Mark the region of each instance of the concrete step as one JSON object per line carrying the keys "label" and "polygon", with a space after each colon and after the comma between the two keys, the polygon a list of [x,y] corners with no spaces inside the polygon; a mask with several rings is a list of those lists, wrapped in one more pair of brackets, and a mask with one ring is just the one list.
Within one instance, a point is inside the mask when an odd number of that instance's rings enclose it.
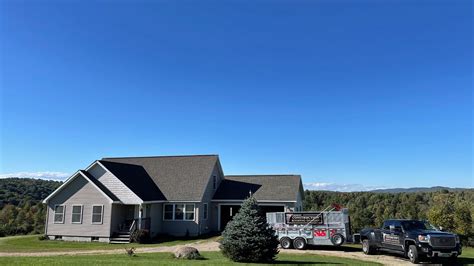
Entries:
{"label": "concrete step", "polygon": [[118,234],[113,236],[115,239],[115,237],[122,238],[130,238],[130,234]]}

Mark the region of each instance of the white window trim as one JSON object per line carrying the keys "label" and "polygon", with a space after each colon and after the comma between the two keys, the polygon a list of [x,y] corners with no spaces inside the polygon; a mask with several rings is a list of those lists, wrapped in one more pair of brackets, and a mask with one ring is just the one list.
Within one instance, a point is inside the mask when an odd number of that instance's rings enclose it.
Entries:
{"label": "white window trim", "polygon": [[[56,204],[58,205],[54,205],[53,214],[54,212],[53,219],[53,223],[58,224],[64,224],[65,220],[65,208],[66,208],[64,204]],[[62,221],[56,221],[55,216],[56,218],[56,207],[58,206],[62,206],[63,208],[62,217]]]}
{"label": "white window trim", "polygon": [[[79,204],[73,204],[71,208],[71,223],[74,224],[82,224],[83,216],[83,205]],[[73,222],[74,208],[75,207],[79,207],[77,206],[81,207],[80,220],[79,222]]]}
{"label": "white window trim", "polygon": [[[102,204],[94,204],[92,205],[91,214],[91,224],[103,224],[104,209],[104,205]],[[94,213],[94,207],[101,207],[101,221],[99,222],[95,222],[93,221]]]}
{"label": "white window trim", "polygon": [[208,220],[209,212],[208,203],[203,203],[203,220]]}
{"label": "white window trim", "polygon": [[[195,221],[196,219],[196,207],[194,203],[188,203],[182,202],[184,203],[168,203],[163,205],[163,221],[174,221],[178,222],[185,221],[183,222]],[[170,205],[173,206],[172,219],[165,219],[165,207],[166,205]],[[175,217],[176,209],[176,205],[183,205],[183,219],[176,219]],[[193,217],[193,219],[186,219],[186,205],[193,205],[193,209],[192,213],[194,214]],[[192,212],[187,212],[190,213]]]}

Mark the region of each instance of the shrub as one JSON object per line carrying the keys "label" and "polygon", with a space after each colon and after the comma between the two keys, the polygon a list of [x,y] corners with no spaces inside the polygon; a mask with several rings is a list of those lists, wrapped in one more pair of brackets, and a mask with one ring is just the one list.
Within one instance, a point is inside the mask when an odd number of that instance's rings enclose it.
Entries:
{"label": "shrub", "polygon": [[266,220],[259,208],[256,200],[252,195],[243,202],[240,210],[228,224],[222,234],[222,238],[220,247],[224,255],[234,261],[239,262],[272,262],[278,253],[278,241],[274,231],[266,222]]}
{"label": "shrub", "polygon": [[144,243],[149,243],[151,242],[151,238],[148,230],[140,229],[141,230],[136,230],[132,233],[131,238],[131,242],[135,243],[146,244]]}
{"label": "shrub", "polygon": [[49,237],[45,235],[42,235],[38,237],[38,240],[42,241],[47,240],[49,240]]}

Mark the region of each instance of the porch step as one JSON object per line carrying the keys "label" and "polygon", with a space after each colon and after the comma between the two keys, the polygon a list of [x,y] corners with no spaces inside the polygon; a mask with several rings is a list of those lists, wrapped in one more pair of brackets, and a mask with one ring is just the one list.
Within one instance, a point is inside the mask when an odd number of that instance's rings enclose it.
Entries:
{"label": "porch step", "polygon": [[131,242],[129,240],[125,241],[121,241],[113,240],[112,239],[108,242],[111,244],[127,244]]}
{"label": "porch step", "polygon": [[128,241],[131,239],[128,237],[113,237],[111,238],[110,239],[110,240],[123,241]]}
{"label": "porch step", "polygon": [[130,243],[130,232],[122,231],[121,232],[117,232],[113,234],[113,235],[110,239],[110,243],[115,244],[119,244]]}

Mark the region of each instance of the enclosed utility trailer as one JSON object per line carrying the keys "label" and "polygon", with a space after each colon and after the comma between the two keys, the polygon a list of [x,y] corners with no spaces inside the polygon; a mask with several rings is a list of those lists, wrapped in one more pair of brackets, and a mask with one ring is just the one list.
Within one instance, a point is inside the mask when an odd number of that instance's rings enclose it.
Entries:
{"label": "enclosed utility trailer", "polygon": [[334,208],[328,211],[310,212],[278,212],[266,214],[267,222],[276,232],[282,248],[287,249],[293,247],[297,249],[305,249],[307,245],[328,245],[339,246],[347,242],[352,242],[352,238],[350,226],[350,219],[348,209],[333,210]]}

